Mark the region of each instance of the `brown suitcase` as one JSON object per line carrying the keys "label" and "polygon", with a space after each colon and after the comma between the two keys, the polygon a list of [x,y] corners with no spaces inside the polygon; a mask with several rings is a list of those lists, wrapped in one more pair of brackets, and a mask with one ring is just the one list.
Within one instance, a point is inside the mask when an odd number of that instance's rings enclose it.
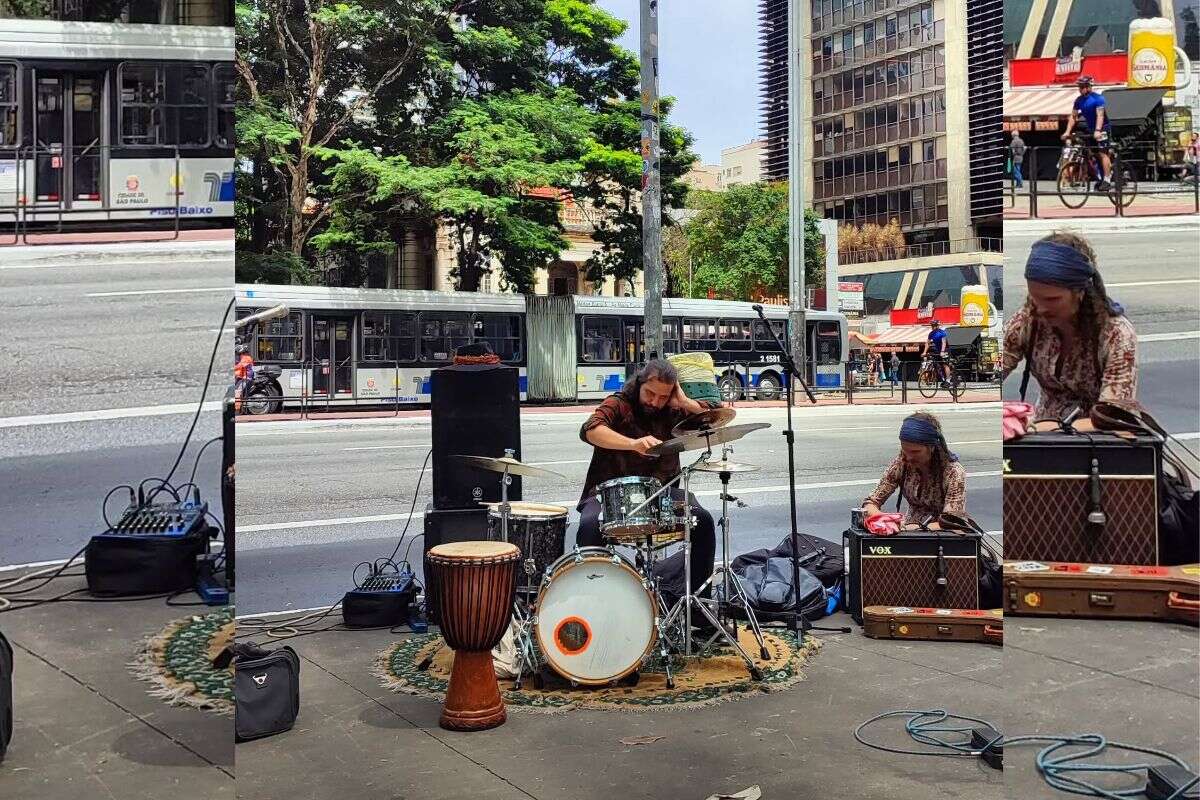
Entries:
{"label": "brown suitcase", "polygon": [[885,639],[936,640],[1001,644],[1003,639],[1003,613],[1001,609],[986,610],[919,608],[879,606],[869,606],[863,609],[864,632],[867,637]]}
{"label": "brown suitcase", "polygon": [[1004,585],[1006,613],[1022,616],[1046,616],[1162,620],[1197,625],[1200,620],[1200,565],[1170,566],[1106,565],[1056,562],[1010,561],[1004,564]]}

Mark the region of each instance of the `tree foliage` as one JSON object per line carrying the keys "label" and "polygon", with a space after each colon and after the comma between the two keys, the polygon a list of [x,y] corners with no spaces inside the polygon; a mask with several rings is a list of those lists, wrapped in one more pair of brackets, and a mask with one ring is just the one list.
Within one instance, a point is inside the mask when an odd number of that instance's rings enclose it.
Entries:
{"label": "tree foliage", "polygon": [[[692,198],[700,213],[687,225],[687,253],[692,265],[692,297],[705,297],[710,290],[721,299],[749,300],[758,295],[786,295],[788,290],[788,191],[786,183],[734,185],[724,192],[694,192]],[[823,286],[825,254],[824,240],[813,211],[805,210],[805,279],[808,286]]]}

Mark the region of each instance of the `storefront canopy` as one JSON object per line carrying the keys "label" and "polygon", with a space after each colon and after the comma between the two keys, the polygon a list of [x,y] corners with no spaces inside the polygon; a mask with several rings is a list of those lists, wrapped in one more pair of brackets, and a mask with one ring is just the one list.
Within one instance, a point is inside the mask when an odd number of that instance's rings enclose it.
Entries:
{"label": "storefront canopy", "polygon": [[1037,117],[1066,117],[1072,113],[1074,100],[1079,94],[1075,86],[1069,87],[1029,88],[1011,89],[1005,92],[1004,101],[1003,118],[1010,119]]}
{"label": "storefront canopy", "polygon": [[893,326],[874,336],[874,342],[871,349],[875,352],[919,352],[923,347],[929,335],[930,327],[927,323],[917,325],[909,325]]}
{"label": "storefront canopy", "polygon": [[1165,94],[1165,90],[1154,88],[1111,88],[1103,93],[1107,117],[1113,124],[1138,123],[1145,119],[1160,102]]}

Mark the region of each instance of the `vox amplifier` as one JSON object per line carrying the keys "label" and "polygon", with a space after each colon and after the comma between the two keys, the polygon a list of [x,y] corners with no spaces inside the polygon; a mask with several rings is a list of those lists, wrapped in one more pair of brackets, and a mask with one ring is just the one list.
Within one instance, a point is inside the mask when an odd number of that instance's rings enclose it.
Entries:
{"label": "vox amplifier", "polygon": [[844,533],[847,567],[846,607],[859,626],[863,624],[863,608],[870,606],[964,609],[978,609],[980,604],[979,587],[980,536],[972,533],[941,533],[934,531],[910,531],[884,537],[874,536],[864,530],[852,528]]}
{"label": "vox amplifier", "polygon": [[1160,441],[1150,437],[1124,437],[1108,433],[1068,434],[1054,432],[1032,435],[1004,445],[1003,486],[1004,551],[1006,559],[1132,565],[1159,564],[1158,485],[1162,456]]}

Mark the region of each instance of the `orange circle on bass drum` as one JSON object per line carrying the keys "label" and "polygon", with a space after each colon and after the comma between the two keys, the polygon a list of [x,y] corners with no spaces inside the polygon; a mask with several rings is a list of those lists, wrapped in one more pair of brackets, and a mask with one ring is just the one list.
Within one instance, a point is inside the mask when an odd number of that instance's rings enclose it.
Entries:
{"label": "orange circle on bass drum", "polygon": [[592,640],[592,630],[587,621],[577,616],[570,616],[561,620],[555,628],[553,638],[556,648],[564,655],[572,656],[582,654],[589,646]]}

